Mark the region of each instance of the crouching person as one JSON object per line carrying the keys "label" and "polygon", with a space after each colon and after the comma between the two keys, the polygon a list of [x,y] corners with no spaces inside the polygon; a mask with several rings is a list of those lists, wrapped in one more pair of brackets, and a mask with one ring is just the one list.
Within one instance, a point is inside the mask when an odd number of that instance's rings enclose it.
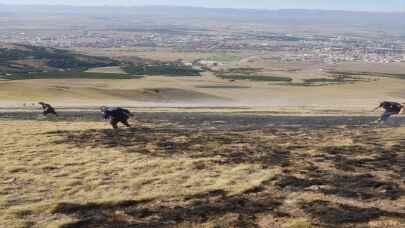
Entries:
{"label": "crouching person", "polygon": [[110,123],[114,129],[117,129],[118,127],[118,123],[122,122],[121,123],[128,127],[131,127],[129,123],[128,124],[128,119],[132,116],[133,116],[129,110],[123,108],[117,107],[108,107],[102,106],[101,109],[102,114],[105,119],[109,119]]}
{"label": "crouching person", "polygon": [[374,111],[376,111],[381,108],[384,109],[384,113],[381,116],[377,122],[381,124],[382,123],[386,123],[389,118],[394,115],[400,115],[404,112],[405,104],[405,103],[392,102],[388,101],[382,101],[379,106],[374,109]]}
{"label": "crouching person", "polygon": [[40,104],[43,110],[43,116],[47,116],[48,114],[52,114],[56,116],[58,116],[58,115],[55,110],[55,108],[51,106],[51,105],[44,102],[38,102],[39,106]]}

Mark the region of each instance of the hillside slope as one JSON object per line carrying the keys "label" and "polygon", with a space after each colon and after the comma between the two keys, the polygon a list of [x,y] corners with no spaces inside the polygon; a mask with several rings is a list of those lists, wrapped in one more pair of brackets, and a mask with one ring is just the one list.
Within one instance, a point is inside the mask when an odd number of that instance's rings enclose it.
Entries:
{"label": "hillside slope", "polygon": [[95,67],[102,67],[115,66],[120,64],[120,62],[106,57],[96,57],[79,54],[66,50],[51,48],[17,44],[4,44],[0,43],[0,75],[13,74],[27,74],[49,72],[72,71],[83,71]]}

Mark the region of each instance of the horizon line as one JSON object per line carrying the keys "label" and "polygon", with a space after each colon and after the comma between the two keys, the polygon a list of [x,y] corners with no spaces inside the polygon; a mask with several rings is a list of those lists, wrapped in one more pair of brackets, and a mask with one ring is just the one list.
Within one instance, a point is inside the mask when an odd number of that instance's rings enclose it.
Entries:
{"label": "horizon line", "polygon": [[216,9],[221,10],[219,9],[228,10],[240,10],[263,11],[281,11],[285,10],[298,11],[319,11],[342,12],[374,13],[391,14],[405,14],[405,11],[384,11],[362,10],[358,10],[336,9],[309,8],[273,8],[275,9],[269,8],[253,8],[231,7],[212,7],[202,6],[180,5],[154,4],[150,4],[136,5],[132,4],[128,5],[113,5],[105,4],[101,5],[93,4],[84,5],[64,4],[58,4],[60,3],[52,4],[24,4],[26,3],[21,4],[17,4],[1,3],[0,1],[0,5],[7,6],[34,6],[39,7],[44,6],[53,7],[51,6],[58,7],[56,6],[63,7],[81,7],[85,8],[100,7],[111,7],[120,8],[143,7],[156,7],[185,8]]}

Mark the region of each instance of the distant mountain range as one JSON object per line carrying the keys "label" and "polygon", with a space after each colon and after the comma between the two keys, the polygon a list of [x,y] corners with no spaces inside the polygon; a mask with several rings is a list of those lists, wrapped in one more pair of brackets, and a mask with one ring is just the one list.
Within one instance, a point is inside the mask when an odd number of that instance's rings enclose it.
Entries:
{"label": "distant mountain range", "polygon": [[302,10],[298,9],[282,10],[221,9],[190,7],[156,6],[130,7],[114,7],[110,6],[90,7],[66,6],[48,6],[0,5],[0,30],[9,29],[57,29],[62,30],[73,29],[96,30],[138,29],[142,28],[153,29],[179,28],[184,30],[216,28],[220,30],[225,30],[235,29],[240,32],[242,27],[252,30],[260,28],[273,32],[315,34],[332,35],[350,33],[350,34],[377,35],[381,37],[389,35],[405,37],[405,13],[395,12],[391,13],[317,10]]}
{"label": "distant mountain range", "polygon": [[74,17],[89,17],[101,20],[109,20],[123,18],[127,20],[141,18],[152,20],[156,20],[166,19],[184,21],[189,19],[193,20],[202,20],[232,23],[251,23],[287,25],[334,26],[340,26],[363,27],[379,30],[386,30],[397,29],[402,31],[405,26],[405,13],[396,13],[341,11],[315,10],[302,10],[298,9],[276,10],[227,9],[201,8],[193,7],[154,6],[120,7],[107,6],[99,7],[56,6],[41,6],[1,5],[0,9],[1,17],[57,16]]}

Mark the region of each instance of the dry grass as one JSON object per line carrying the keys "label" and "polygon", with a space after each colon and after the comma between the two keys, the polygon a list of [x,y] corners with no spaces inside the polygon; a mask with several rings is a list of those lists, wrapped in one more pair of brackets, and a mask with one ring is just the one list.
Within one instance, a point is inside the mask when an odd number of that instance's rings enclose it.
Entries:
{"label": "dry grass", "polygon": [[191,62],[198,59],[214,59],[217,61],[228,60],[230,55],[234,58],[235,54],[230,54],[226,53],[220,54],[205,52],[195,52],[183,51],[168,49],[163,49],[153,50],[141,48],[104,48],[106,49],[98,48],[82,48],[75,50],[82,53],[95,55],[98,56],[105,56],[119,58],[129,59],[132,57],[138,57],[152,60],[165,61],[175,61],[181,59]]}
{"label": "dry grass", "polygon": [[[120,80],[93,79],[89,80],[83,79],[65,79],[53,80],[49,79],[14,81],[0,81],[0,107],[7,103],[32,103],[42,99],[59,106],[71,105],[80,106],[93,105],[101,101],[105,103],[115,103],[128,106],[165,106],[169,105],[193,107],[198,106],[214,106],[285,107],[309,107],[324,109],[334,109],[359,111],[370,110],[382,100],[400,100],[404,97],[402,80],[388,78],[370,82],[357,82],[353,84],[335,85],[310,87],[277,85],[270,82],[255,82],[248,80],[234,81],[224,80],[206,72],[203,77],[145,77],[140,79]],[[161,92],[152,92],[157,90]]]}
{"label": "dry grass", "polygon": [[[329,71],[339,71],[348,72],[353,71],[398,73],[404,68],[404,64],[389,65],[382,67],[369,64],[361,65],[354,64],[333,66],[327,65],[302,63],[286,64],[276,63],[262,58],[260,62],[236,63],[227,63],[223,69],[260,69],[260,75],[281,75],[293,79],[293,87],[288,83],[255,81],[247,80],[227,80],[216,77],[212,72],[204,72],[202,77],[171,77],[157,76],[126,80],[116,80],[96,79],[92,80],[78,79],[64,79],[54,80],[50,79],[15,81],[0,81],[0,106],[11,104],[33,103],[39,100],[45,100],[61,106],[65,105],[86,106],[103,103],[116,103],[129,106],[225,106],[276,107],[302,107],[362,111],[369,110],[382,100],[396,100],[400,101],[405,98],[403,90],[403,80],[388,78],[378,78],[378,81],[360,81],[352,84],[326,85],[312,87],[304,86],[303,81],[309,79],[324,80],[330,76]],[[170,50],[143,50],[126,49],[95,49],[81,50],[92,54],[111,57],[130,58],[138,56],[160,60],[173,60],[181,58],[190,61],[201,58],[208,58],[218,54],[212,53],[196,53],[174,52]],[[117,67],[92,69],[91,72],[112,73],[123,73]],[[152,93],[157,89],[161,89],[163,93]],[[173,94],[170,91],[179,91]]]}
{"label": "dry grass", "polygon": [[105,67],[93,68],[86,71],[86,72],[91,73],[98,73],[115,74],[128,74],[118,66],[119,67]]}
{"label": "dry grass", "polygon": [[257,122],[239,125],[224,125],[213,120],[204,123],[200,119],[168,121],[158,118],[148,120],[140,119],[135,128],[113,132],[105,123],[83,119],[70,122],[6,120],[0,120],[0,173],[0,213],[1,227],[122,227],[134,226],[145,227],[286,227],[290,228],[313,227],[342,227],[346,226],[365,227],[403,227],[405,223],[405,184],[403,179],[405,163],[405,128],[378,128],[370,126],[333,126],[327,127],[267,126]]}
{"label": "dry grass", "polygon": [[2,102],[24,102],[33,103],[43,99],[55,103],[60,103],[63,99],[64,104],[69,103],[73,103],[77,106],[85,105],[91,103],[103,101],[104,102],[133,104],[135,102],[154,102],[164,104],[169,102],[174,103],[201,104],[231,101],[229,98],[213,95],[212,92],[200,92],[190,88],[182,89],[181,86],[175,86],[171,82],[169,87],[159,87],[159,84],[154,83],[154,86],[147,86],[152,83],[147,83],[146,86],[139,86],[135,84],[141,84],[142,79],[124,80],[117,80],[117,82],[112,82],[115,80],[93,80],[80,79],[76,80],[38,80],[22,81],[0,82],[0,107]]}
{"label": "dry grass", "polygon": [[[57,206],[62,202],[83,204],[88,203],[119,202],[128,200],[153,199],[173,199],[195,195],[218,190],[223,190],[230,194],[237,194],[257,186],[274,176],[274,170],[265,170],[253,164],[223,165],[214,165],[211,160],[216,158],[200,158],[156,157],[134,152],[128,152],[122,147],[100,148],[84,145],[80,147],[73,146],[68,143],[55,144],[61,137],[57,134],[50,135],[45,133],[59,130],[76,131],[90,129],[100,129],[106,125],[98,123],[76,123],[30,122],[2,122],[1,141],[2,139],[1,166],[2,172],[1,189],[2,195],[0,199],[3,225],[13,227],[19,224],[28,224],[32,222],[37,225],[59,223],[60,219],[70,221],[62,215],[50,215],[52,208]],[[212,164],[208,170],[201,170],[200,166],[206,164]],[[111,135],[113,140],[120,140],[115,136]]]}

